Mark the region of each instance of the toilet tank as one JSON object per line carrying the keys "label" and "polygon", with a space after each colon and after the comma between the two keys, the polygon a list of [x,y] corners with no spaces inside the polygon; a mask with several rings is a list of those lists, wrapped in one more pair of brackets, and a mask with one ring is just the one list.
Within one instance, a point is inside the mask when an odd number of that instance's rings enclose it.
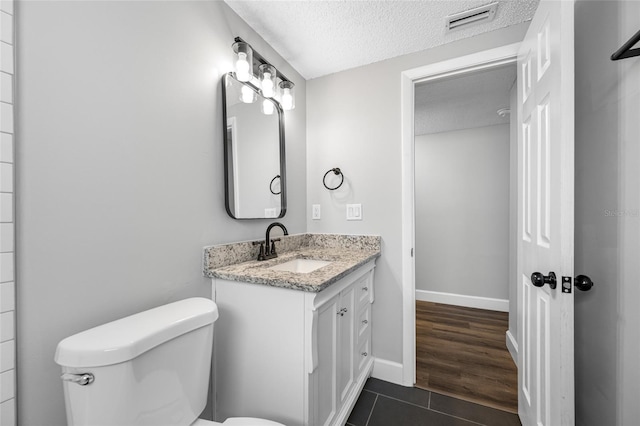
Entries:
{"label": "toilet tank", "polygon": [[[162,306],[90,329],[62,340],[58,345],[54,359],[62,368],[67,421],[69,425],[115,426],[120,425],[188,425],[196,420],[206,405],[210,371],[213,334],[213,324],[218,316],[217,306],[212,300],[203,298],[192,298]],[[70,381],[88,374],[93,376],[93,382],[85,385]]]}

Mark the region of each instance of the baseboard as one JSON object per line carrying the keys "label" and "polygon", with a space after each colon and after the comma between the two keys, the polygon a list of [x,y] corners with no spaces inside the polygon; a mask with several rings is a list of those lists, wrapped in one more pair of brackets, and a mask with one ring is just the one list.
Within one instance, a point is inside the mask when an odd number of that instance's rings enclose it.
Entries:
{"label": "baseboard", "polygon": [[518,361],[517,362],[518,357],[518,344],[516,340],[511,333],[510,330],[507,330],[506,335],[506,345],[509,352],[513,360],[517,367]]}
{"label": "baseboard", "polygon": [[371,376],[378,379],[400,385],[405,386],[403,383],[403,366],[399,363],[378,358],[375,358],[374,361],[373,370]]}
{"label": "baseboard", "polygon": [[415,290],[416,300],[447,304],[489,310],[505,312],[509,312],[509,301],[506,299],[501,299],[472,296],[462,295],[450,293],[439,292],[420,290]]}

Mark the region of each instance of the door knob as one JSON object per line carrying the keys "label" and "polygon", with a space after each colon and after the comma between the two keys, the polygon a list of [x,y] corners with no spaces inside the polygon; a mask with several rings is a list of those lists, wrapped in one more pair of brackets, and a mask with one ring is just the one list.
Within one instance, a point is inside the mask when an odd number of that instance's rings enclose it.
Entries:
{"label": "door knob", "polygon": [[592,288],[594,284],[590,278],[588,276],[584,275],[579,275],[575,277],[575,287],[582,291],[588,291]]}
{"label": "door knob", "polygon": [[531,280],[533,285],[537,287],[541,287],[545,285],[543,284],[548,284],[551,289],[556,289],[557,283],[556,276],[554,272],[549,272],[549,276],[545,276],[539,272],[534,272],[531,276]]}

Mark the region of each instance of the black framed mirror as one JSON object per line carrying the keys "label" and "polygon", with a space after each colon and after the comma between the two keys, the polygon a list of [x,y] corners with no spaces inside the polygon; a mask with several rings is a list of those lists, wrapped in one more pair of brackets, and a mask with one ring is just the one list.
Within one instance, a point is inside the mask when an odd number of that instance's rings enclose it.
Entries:
{"label": "black framed mirror", "polygon": [[225,203],[227,212],[233,219],[249,219],[282,218],[286,212],[286,178],[285,153],[284,117],[282,108],[277,101],[262,96],[257,88],[251,84],[238,81],[233,73],[226,73],[222,79],[225,187]]}

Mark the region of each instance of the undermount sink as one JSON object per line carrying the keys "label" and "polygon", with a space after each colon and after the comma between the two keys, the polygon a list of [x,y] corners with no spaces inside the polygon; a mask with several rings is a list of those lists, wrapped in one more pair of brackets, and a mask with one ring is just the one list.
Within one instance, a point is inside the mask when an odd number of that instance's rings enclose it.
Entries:
{"label": "undermount sink", "polygon": [[328,261],[300,258],[298,259],[294,259],[268,268],[268,269],[277,271],[281,271],[297,273],[309,273],[328,265],[333,262]]}

